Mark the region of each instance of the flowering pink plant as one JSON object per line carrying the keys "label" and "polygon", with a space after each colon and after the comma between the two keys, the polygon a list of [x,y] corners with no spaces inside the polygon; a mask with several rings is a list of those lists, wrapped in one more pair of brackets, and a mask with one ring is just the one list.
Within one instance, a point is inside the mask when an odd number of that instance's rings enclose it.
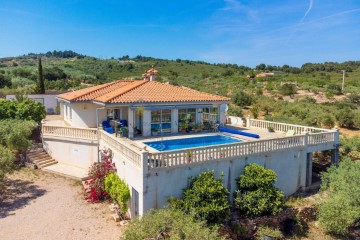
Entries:
{"label": "flowering pink plant", "polygon": [[116,171],[115,165],[112,161],[112,153],[111,149],[104,149],[100,151],[101,161],[94,163],[90,166],[88,176],[89,174],[90,179],[85,182],[85,199],[93,203],[102,200],[107,196],[107,192],[103,190],[104,186],[104,179],[108,173]]}

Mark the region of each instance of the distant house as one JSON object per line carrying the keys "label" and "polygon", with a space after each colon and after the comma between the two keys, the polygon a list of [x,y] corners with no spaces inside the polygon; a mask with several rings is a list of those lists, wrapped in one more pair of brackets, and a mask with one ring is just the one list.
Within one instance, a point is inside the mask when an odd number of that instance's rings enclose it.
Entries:
{"label": "distant house", "polygon": [[269,73],[265,72],[263,72],[256,75],[257,78],[267,77],[271,77],[274,76],[274,73],[270,72]]}
{"label": "distant house", "polygon": [[[58,109],[59,104],[56,98],[56,96],[63,92],[48,92],[45,94],[32,94],[26,95],[24,96],[35,101],[37,101],[44,105],[46,110],[47,114],[59,114]],[[14,95],[6,95],[6,100],[16,100],[16,96]]]}

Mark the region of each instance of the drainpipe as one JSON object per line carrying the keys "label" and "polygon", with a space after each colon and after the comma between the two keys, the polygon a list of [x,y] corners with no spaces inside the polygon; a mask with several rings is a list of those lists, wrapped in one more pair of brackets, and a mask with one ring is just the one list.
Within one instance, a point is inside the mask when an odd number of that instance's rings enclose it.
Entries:
{"label": "drainpipe", "polygon": [[97,132],[97,160],[98,164],[100,162],[99,158],[100,146],[100,140],[99,125],[99,117],[98,110],[103,110],[106,108],[104,107],[100,108],[97,108],[96,111],[96,116]]}

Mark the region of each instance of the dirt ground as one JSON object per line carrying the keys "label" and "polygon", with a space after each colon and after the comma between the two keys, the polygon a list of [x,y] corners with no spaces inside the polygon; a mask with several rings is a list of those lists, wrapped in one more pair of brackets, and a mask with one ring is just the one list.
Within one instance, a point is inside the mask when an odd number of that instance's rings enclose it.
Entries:
{"label": "dirt ground", "polygon": [[105,240],[119,239],[121,232],[120,224],[113,221],[110,216],[109,203],[90,204],[83,200],[83,189],[80,181],[73,180],[36,170],[31,170],[27,168],[23,168],[10,176],[0,187],[0,239],[5,240],[19,240],[23,239],[30,240],[45,240],[49,239],[54,240],[76,240],[83,240],[87,239],[96,240]]}

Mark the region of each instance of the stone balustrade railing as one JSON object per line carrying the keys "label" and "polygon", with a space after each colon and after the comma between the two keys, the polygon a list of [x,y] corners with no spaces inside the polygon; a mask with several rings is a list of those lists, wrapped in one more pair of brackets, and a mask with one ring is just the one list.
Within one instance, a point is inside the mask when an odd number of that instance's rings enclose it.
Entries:
{"label": "stone balustrade railing", "polygon": [[142,167],[142,157],[140,152],[139,149],[134,147],[127,143],[123,141],[120,142],[120,140],[102,130],[99,130],[100,138],[99,136],[100,141],[104,142],[108,147],[114,151],[116,151],[121,154],[125,156],[125,158],[136,166],[138,167]]}
{"label": "stone balustrade railing", "polygon": [[267,129],[270,127],[274,129],[275,131],[286,132],[290,130],[294,130],[295,134],[303,134],[307,132],[311,133],[324,132],[330,132],[334,130],[312,127],[297,125],[282,123],[269,121],[254,119],[247,119],[247,127],[252,128],[256,128]]}
{"label": "stone balustrade railing", "polygon": [[42,128],[42,135],[45,136],[54,136],[72,138],[88,139],[93,140],[97,140],[97,129],[91,128],[77,128],[73,127],[53,126],[43,125]]}
{"label": "stone balustrade railing", "polygon": [[308,145],[313,145],[327,143],[332,142],[336,143],[338,141],[337,136],[337,131],[332,131],[330,132],[321,133],[317,133],[309,134],[308,137]]}
{"label": "stone balustrade railing", "polygon": [[219,146],[213,146],[183,150],[167,151],[156,153],[148,153],[148,170],[160,168],[169,168],[189,164],[222,159],[243,156],[249,156],[274,151],[293,148],[302,147],[319,144],[330,143],[335,143],[336,141],[337,131],[332,131],[332,132],[309,134],[273,139],[236,143]]}
{"label": "stone balustrade railing", "polygon": [[[169,168],[189,164],[223,159],[226,158],[234,158],[244,156],[249,156],[274,151],[293,148],[312,146],[317,144],[338,143],[338,132],[334,130],[329,130],[317,133],[308,133],[287,137],[273,139],[261,140],[237,143],[216,146],[212,146],[189,149],[151,153],[147,153],[125,141],[103,131],[99,129],[99,137],[96,129],[77,128],[71,127],[52,126],[42,125],[42,134],[45,136],[55,136],[96,140],[98,139],[114,151],[123,155],[126,159],[137,167],[144,168],[149,170],[161,168]],[[291,128],[281,128],[284,124],[278,124],[278,131],[286,131]],[[296,132],[304,132],[304,129],[298,128],[292,128]],[[306,128],[314,130],[315,128]]]}

